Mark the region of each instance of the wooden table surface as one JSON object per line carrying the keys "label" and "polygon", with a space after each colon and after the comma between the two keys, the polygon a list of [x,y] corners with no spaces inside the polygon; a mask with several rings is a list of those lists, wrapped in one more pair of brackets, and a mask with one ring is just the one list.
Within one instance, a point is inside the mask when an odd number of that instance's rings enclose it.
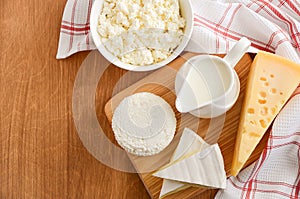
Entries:
{"label": "wooden table surface", "polygon": [[[61,19],[66,1],[40,0],[14,1],[0,0],[0,7],[0,96],[0,147],[1,151],[0,172],[0,198],[8,199],[13,198],[101,198],[137,198],[141,199],[149,197],[137,174],[130,174],[114,170],[102,164],[89,154],[81,142],[77,134],[72,116],[72,91],[76,75],[81,64],[89,52],[78,53],[65,60],[55,60],[57,49]],[[115,67],[110,67],[102,80],[107,84],[104,89],[99,87],[97,94],[97,114],[102,127],[106,131],[110,133],[111,129],[104,113],[104,105],[110,99],[115,82],[126,72]],[[132,75],[132,80],[141,78],[148,74]],[[125,88],[131,83],[125,81],[120,85]],[[200,198],[211,198],[212,194]]]}
{"label": "wooden table surface", "polygon": [[[59,61],[55,59],[57,49],[61,19],[66,1],[40,0],[14,1],[0,0],[0,7],[0,96],[0,152],[0,199],[21,198],[102,198],[150,198],[137,174],[128,174],[114,170],[102,164],[90,155],[83,146],[77,134],[74,124],[71,111],[72,98],[72,91],[76,74],[82,62],[88,54],[88,52],[79,53],[67,59]],[[124,71],[111,68],[110,76],[111,80],[118,79]],[[110,129],[109,123],[102,119],[104,129]],[[104,113],[99,113],[99,117],[106,118]],[[111,92],[112,87],[108,86],[107,92]]]}

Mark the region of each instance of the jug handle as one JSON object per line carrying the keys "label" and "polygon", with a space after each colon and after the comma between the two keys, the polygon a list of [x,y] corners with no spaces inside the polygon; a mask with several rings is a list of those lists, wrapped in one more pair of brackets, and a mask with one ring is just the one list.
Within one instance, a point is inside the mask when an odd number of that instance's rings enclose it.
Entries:
{"label": "jug handle", "polygon": [[223,59],[233,68],[234,68],[239,61],[247,51],[251,44],[251,43],[246,37],[242,37],[232,48]]}

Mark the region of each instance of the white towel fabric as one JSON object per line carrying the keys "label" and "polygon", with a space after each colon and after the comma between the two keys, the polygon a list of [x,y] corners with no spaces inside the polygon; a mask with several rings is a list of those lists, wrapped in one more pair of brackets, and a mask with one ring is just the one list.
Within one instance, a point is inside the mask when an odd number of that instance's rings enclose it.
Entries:
{"label": "white towel fabric", "polygon": [[[300,63],[300,4],[299,0],[222,0],[191,0],[194,11],[194,18],[195,26],[191,41],[185,50],[193,52],[222,54],[227,53],[232,46],[242,37],[247,37],[252,43],[252,47],[249,51],[263,50],[275,53],[299,63]],[[216,198],[224,198],[228,199],[237,198],[300,198],[300,192],[300,100],[300,96],[294,96],[290,101],[276,119],[267,145],[259,160],[241,172],[237,178],[233,177],[229,178],[227,182],[227,189],[218,192]],[[90,27],[89,25],[90,11],[92,6],[93,0],[68,0],[63,16],[61,27],[59,44],[57,56],[58,59],[65,58],[77,52],[87,50],[96,49],[89,31]],[[295,94],[300,94],[300,90]]]}

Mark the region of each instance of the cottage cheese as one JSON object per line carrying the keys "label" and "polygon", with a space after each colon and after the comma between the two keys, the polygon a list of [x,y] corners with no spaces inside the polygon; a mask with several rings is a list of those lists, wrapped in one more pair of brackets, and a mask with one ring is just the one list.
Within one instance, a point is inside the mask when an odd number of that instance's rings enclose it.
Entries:
{"label": "cottage cheese", "polygon": [[128,152],[140,156],[147,156],[156,154],[160,152],[169,145],[173,138],[176,128],[176,119],[173,110],[167,102],[160,97],[150,93],[145,92],[132,95],[124,99],[118,106],[114,112],[112,122],[112,126],[115,137],[119,145],[123,147]]}
{"label": "cottage cheese", "polygon": [[99,17],[98,32],[102,42],[109,52],[119,58],[122,62],[134,65],[148,65],[160,62],[169,57],[177,46],[180,44],[183,36],[183,30],[185,26],[185,20],[181,17],[178,0],[105,0],[102,10]]}

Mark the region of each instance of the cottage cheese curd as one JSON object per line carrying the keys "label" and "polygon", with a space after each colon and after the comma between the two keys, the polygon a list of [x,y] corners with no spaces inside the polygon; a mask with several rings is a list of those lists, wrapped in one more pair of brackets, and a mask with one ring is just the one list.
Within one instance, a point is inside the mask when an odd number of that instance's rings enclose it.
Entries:
{"label": "cottage cheese curd", "polygon": [[101,40],[107,50],[120,59],[122,62],[134,65],[148,65],[160,62],[168,58],[181,41],[183,36],[183,30],[185,26],[185,19],[181,17],[178,0],[105,0],[102,10],[99,17],[98,30]]}

